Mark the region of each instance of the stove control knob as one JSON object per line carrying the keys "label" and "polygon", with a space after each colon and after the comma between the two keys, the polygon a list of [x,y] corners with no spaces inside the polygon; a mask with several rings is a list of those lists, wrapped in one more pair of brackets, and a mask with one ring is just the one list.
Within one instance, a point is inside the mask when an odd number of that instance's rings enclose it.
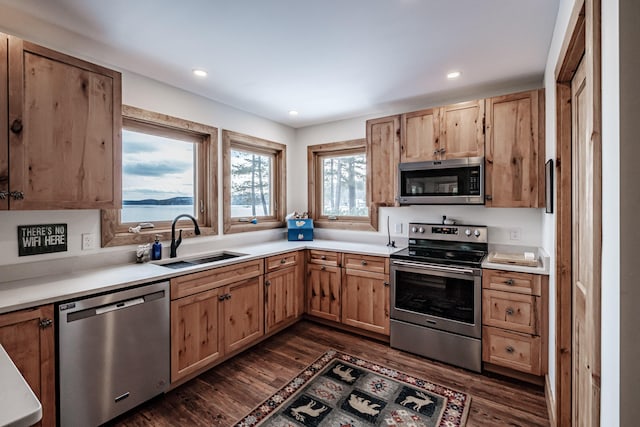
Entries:
{"label": "stove control knob", "polygon": [[481,232],[479,232],[481,231],[477,229],[475,230],[474,231],[474,236],[476,237],[480,237]]}
{"label": "stove control knob", "polygon": [[422,227],[419,227],[418,230],[419,233],[424,233],[425,231],[426,230]]}
{"label": "stove control knob", "polygon": [[418,227],[413,226],[411,229],[412,234],[413,233],[416,233],[418,229],[416,228]]}
{"label": "stove control knob", "polygon": [[467,228],[465,231],[465,235],[467,236],[471,236],[472,232],[471,229]]}

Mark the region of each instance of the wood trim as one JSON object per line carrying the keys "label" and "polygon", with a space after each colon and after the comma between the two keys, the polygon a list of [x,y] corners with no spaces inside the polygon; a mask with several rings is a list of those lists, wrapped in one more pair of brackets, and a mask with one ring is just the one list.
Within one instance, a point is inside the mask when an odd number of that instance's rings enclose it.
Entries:
{"label": "wood trim", "polygon": [[553,395],[552,391],[552,387],[548,373],[545,377],[545,399],[550,423],[550,427],[557,427],[556,412],[556,404]]}
{"label": "wood trim", "polygon": [[567,32],[564,39],[560,50],[558,62],[554,74],[557,82],[567,82],[571,80],[585,51],[585,0],[576,0],[573,7],[567,28]]}
{"label": "wood trim", "polygon": [[[4,102],[0,102],[0,193],[9,193],[9,148],[8,137],[9,133],[8,106],[8,36],[0,32],[0,98]],[[9,196],[6,194],[4,199],[0,198],[0,210],[7,210],[9,206]]]}
{"label": "wood trim", "polygon": [[537,186],[538,192],[537,207],[545,207],[546,187],[545,163],[546,159],[546,107],[545,88],[538,90],[538,108],[537,123],[538,127],[537,156]]}
{"label": "wood trim", "polygon": [[[368,217],[344,216],[339,217],[335,220],[331,220],[325,215],[321,215],[322,203],[321,204],[322,190],[321,186],[322,180],[322,170],[320,163],[324,157],[333,156],[339,156],[353,154],[366,154],[366,139],[357,139],[313,145],[307,146],[308,185],[307,183],[308,201],[308,209],[310,217],[314,220],[314,226],[320,228],[342,229],[366,231],[373,231],[371,209]],[[369,167],[367,164],[367,175],[366,192],[369,192]]]}
{"label": "wood trim", "polygon": [[[286,226],[284,219],[287,207],[286,202],[286,145],[247,135],[222,129],[223,157],[223,232],[227,234],[278,228]],[[231,151],[233,147],[245,151],[273,155],[274,159],[273,172],[274,212],[274,216],[264,217],[257,216],[258,222],[253,224],[231,216]]]}
{"label": "wood trim", "polygon": [[[218,188],[215,170],[218,164],[218,129],[207,125],[127,105],[122,105],[122,121],[126,124],[134,124],[137,130],[151,130],[160,135],[193,142],[199,141],[196,147],[197,152],[196,175],[196,190],[197,198],[204,201],[204,212],[199,213],[197,218],[200,226],[201,235],[218,235],[218,217],[217,200]],[[155,228],[137,233],[129,233],[128,228],[133,224],[124,224],[120,222],[120,209],[102,209],[101,214],[101,246],[105,247],[135,244],[144,244],[153,242],[155,235],[161,235],[160,239],[165,241],[171,238],[171,221],[154,221]],[[182,220],[178,223],[183,229],[183,238],[195,237],[191,221]],[[121,162],[121,156],[119,162],[120,170],[117,176],[119,197],[121,197]],[[117,150],[120,157],[122,148]],[[121,135],[120,128],[117,133]]]}
{"label": "wood trim", "polygon": [[[556,244],[556,386],[554,411],[556,424],[570,427],[573,413],[572,402],[572,250],[572,191],[571,90],[570,83],[583,56],[587,62],[587,78],[591,79],[592,89],[590,107],[588,114],[592,122],[591,138],[597,149],[595,170],[601,173],[601,132],[601,40],[600,23],[601,9],[600,0],[578,0],[574,5],[565,37],[560,52],[559,60],[555,71],[556,81],[556,175],[557,179]],[[596,345],[597,352],[594,370],[594,379],[599,389],[600,383],[600,370],[599,345]],[[601,199],[594,200],[594,224],[601,224]],[[600,275],[600,266],[596,259],[594,267],[594,277]],[[597,243],[596,254],[601,251],[601,235],[595,237]],[[598,285],[596,301],[600,301],[600,286]],[[596,194],[601,195],[601,188],[596,188]],[[602,184],[597,178],[596,187]],[[595,324],[599,326],[599,319],[595,319]],[[601,233],[601,228],[595,232]],[[600,396],[595,397],[599,402]]]}

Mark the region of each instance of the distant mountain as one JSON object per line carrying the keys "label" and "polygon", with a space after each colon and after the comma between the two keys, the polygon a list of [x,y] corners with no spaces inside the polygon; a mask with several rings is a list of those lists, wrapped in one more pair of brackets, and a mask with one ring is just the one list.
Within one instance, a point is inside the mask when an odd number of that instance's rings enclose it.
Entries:
{"label": "distant mountain", "polygon": [[123,205],[193,205],[193,197],[174,197],[172,198],[159,200],[157,199],[131,200],[123,200]]}

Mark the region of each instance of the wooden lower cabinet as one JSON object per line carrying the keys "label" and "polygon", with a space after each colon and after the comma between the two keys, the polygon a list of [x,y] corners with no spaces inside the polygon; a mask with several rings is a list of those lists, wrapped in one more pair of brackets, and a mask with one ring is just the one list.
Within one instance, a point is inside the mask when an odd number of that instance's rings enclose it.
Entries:
{"label": "wooden lower cabinet", "polygon": [[224,353],[232,353],[250,344],[264,335],[264,296],[263,277],[259,276],[242,282],[230,285],[224,288],[224,300],[221,301],[222,305],[224,322]]}
{"label": "wooden lower cabinet", "polygon": [[297,265],[286,268],[265,274],[265,333],[269,333],[282,328],[290,324],[300,317],[302,310],[302,298],[303,293],[302,280],[299,273],[300,269]]}
{"label": "wooden lower cabinet", "polygon": [[257,260],[178,277],[171,279],[171,382],[174,383],[219,361],[231,354],[248,346],[264,335],[264,314],[263,261]]}
{"label": "wooden lower cabinet", "polygon": [[43,417],[38,425],[47,426],[55,426],[56,421],[55,376],[55,335],[53,323],[54,315],[53,305],[47,305],[32,309],[19,311],[0,315],[0,343],[6,351],[42,404]]}
{"label": "wooden lower cabinet", "polygon": [[389,274],[344,268],[342,279],[342,323],[351,326],[385,335],[389,335]]}
{"label": "wooden lower cabinet", "polygon": [[307,264],[307,314],[329,320],[340,322],[340,317],[341,297],[340,293],[341,285],[341,267],[333,266],[314,264]]}
{"label": "wooden lower cabinet", "polygon": [[509,375],[512,371],[514,376],[524,379],[528,378],[519,376],[518,372],[536,377],[540,377],[547,373],[547,358],[548,346],[547,339],[548,320],[547,307],[548,277],[533,274],[484,269],[483,273],[482,308],[483,341],[482,346],[483,361],[487,370],[500,369],[500,373]]}

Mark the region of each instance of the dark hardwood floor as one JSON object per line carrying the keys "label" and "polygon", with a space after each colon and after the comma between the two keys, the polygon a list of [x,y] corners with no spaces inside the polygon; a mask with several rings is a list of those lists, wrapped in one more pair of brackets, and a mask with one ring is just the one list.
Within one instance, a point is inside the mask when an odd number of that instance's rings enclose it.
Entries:
{"label": "dark hardwood floor", "polygon": [[481,375],[392,349],[387,344],[343,332],[307,321],[302,321],[164,395],[157,398],[118,418],[112,425],[119,426],[231,426],[330,348],[337,349],[470,394],[472,398],[467,426],[549,426],[546,404],[542,388],[515,381]]}

